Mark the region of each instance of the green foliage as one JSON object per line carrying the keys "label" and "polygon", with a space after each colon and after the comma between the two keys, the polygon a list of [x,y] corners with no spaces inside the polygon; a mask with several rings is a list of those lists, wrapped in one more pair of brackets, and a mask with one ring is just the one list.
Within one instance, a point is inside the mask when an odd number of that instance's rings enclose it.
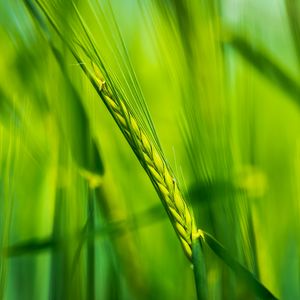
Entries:
{"label": "green foliage", "polygon": [[[259,1],[197,1],[115,0],[63,1],[0,1],[0,194],[0,299],[197,299],[300,299],[299,270],[299,163],[300,27],[300,7],[295,0]],[[192,260],[194,266],[186,259],[158,197],[149,180],[102,101],[104,96],[98,88],[103,75],[106,90],[119,101],[124,101],[150,140],[172,169],[200,229],[199,238],[194,240]],[[138,150],[131,145],[136,155]]]}

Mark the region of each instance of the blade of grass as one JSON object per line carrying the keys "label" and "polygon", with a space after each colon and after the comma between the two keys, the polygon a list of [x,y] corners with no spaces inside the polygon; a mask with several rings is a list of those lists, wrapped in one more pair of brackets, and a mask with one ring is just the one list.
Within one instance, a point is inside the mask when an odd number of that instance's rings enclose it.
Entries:
{"label": "blade of grass", "polygon": [[299,106],[300,104],[300,86],[298,81],[293,78],[274,61],[267,52],[256,48],[248,41],[244,38],[240,36],[236,35],[232,35],[228,44],[234,48],[245,60],[265,77],[277,86],[283,90],[286,94],[290,96],[295,103]]}
{"label": "blade of grass", "polygon": [[[64,99],[66,103],[60,103],[61,109],[65,107],[66,111],[60,111],[58,118],[62,133],[64,131],[65,138],[68,142],[75,161],[83,171],[81,172],[83,176],[89,176],[88,174],[95,175],[88,179],[93,179],[99,182],[100,178],[104,173],[104,167],[99,149],[96,141],[92,136],[88,116],[82,103],[81,97],[80,96],[73,84],[68,73],[66,65],[61,52],[54,44],[53,39],[44,20],[39,12],[30,0],[24,0],[25,3],[32,15],[37,22],[41,29],[43,34],[46,39],[59,66],[63,75],[64,80],[70,96]],[[65,118],[65,113],[69,114],[69,118]]]}
{"label": "blade of grass", "polygon": [[203,240],[219,258],[221,258],[224,263],[233,270],[236,275],[245,282],[245,284],[255,292],[257,296],[263,299],[279,299],[271,293],[264,285],[257,280],[251,272],[250,272],[231,256],[223,246],[215,239],[211,235],[207,233],[203,232]]}
{"label": "blade of grass", "polygon": [[293,38],[293,40],[295,47],[298,61],[299,69],[300,67],[300,8],[299,1],[291,0],[285,0],[285,4],[289,22],[290,27]]}
{"label": "blade of grass", "polygon": [[11,257],[23,255],[30,253],[34,254],[35,252],[46,251],[50,249],[58,250],[58,251],[62,248],[64,244],[84,237],[86,239],[92,239],[96,237],[100,238],[106,235],[118,235],[125,234],[129,230],[137,230],[144,227],[153,225],[154,222],[165,219],[166,217],[161,206],[153,206],[153,207],[145,211],[138,215],[134,216],[130,219],[126,219],[117,221],[110,222],[106,225],[102,225],[91,232],[88,232],[85,227],[79,232],[71,236],[66,236],[63,238],[48,238],[40,240],[34,239],[28,240],[2,249],[2,255]]}
{"label": "blade of grass", "polygon": [[[95,288],[95,243],[94,239],[89,239],[87,242],[87,295],[87,299],[92,299],[90,300],[96,299]],[[89,189],[88,210],[89,214],[88,227],[88,232],[94,232],[95,230],[95,191],[91,189]]]}
{"label": "blade of grass", "polygon": [[15,249],[15,254],[21,253],[28,247],[34,252],[43,250],[48,248],[45,247],[50,247],[51,253],[50,281],[50,298],[54,300],[62,297],[61,293],[67,290],[62,288],[63,282],[64,282],[62,273],[60,267],[62,264],[62,253],[58,252],[57,249],[58,245],[61,250],[67,244],[61,244],[56,241],[60,238],[58,233],[61,221],[60,220],[60,215],[62,207],[63,190],[61,188],[56,191],[55,207],[53,224],[52,235],[51,239],[43,241],[39,243],[33,243],[29,242],[26,246],[26,243]]}

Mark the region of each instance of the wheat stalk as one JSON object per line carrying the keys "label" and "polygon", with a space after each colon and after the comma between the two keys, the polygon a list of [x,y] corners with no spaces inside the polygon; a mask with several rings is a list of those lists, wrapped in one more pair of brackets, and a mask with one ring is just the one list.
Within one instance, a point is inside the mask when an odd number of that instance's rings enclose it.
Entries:
{"label": "wheat stalk", "polygon": [[152,141],[148,138],[146,133],[140,125],[132,110],[125,101],[118,99],[112,94],[97,67],[93,63],[94,75],[94,79],[97,83],[99,91],[102,95],[102,99],[129,143],[151,180],[168,214],[183,247],[185,253],[190,260],[192,260],[192,241],[202,235],[202,231],[198,230],[192,213],[186,203],[173,173],[160,152]]}

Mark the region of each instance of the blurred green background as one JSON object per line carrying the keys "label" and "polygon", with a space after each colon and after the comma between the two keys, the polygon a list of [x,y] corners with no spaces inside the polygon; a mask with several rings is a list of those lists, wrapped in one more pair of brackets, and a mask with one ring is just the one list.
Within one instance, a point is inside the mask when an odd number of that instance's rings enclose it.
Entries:
{"label": "blurred green background", "polygon": [[[300,163],[300,3],[292,0],[229,0],[103,1],[74,1],[97,44],[106,68],[118,81],[129,101],[142,91],[163,149],[192,208],[200,228],[208,232],[224,245],[228,252],[280,299],[300,299],[299,223]],[[192,269],[183,252],[161,203],[145,173],[97,94],[60,38],[50,29],[51,40],[22,1],[0,1],[0,299],[196,299],[195,286]],[[258,299],[250,287],[208,248],[204,247],[209,299]],[[69,26],[80,37],[82,33],[76,24],[72,1],[39,1],[50,7],[59,27],[67,35]],[[59,50],[60,56],[55,55],[52,44]]]}

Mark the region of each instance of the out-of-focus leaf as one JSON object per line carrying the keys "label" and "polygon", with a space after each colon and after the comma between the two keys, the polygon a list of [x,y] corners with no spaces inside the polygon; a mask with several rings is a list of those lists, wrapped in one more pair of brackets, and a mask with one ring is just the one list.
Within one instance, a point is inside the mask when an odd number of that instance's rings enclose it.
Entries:
{"label": "out-of-focus leaf", "polygon": [[21,121],[20,115],[17,109],[5,94],[3,90],[0,87],[0,122],[1,122],[6,126],[8,126],[10,121],[12,121],[13,120],[15,125],[20,125]]}
{"label": "out-of-focus leaf", "polygon": [[240,36],[236,35],[232,35],[228,44],[234,48],[245,60],[265,77],[273,83],[278,87],[282,89],[282,91],[289,95],[296,104],[300,106],[300,83],[291,76],[273,59],[271,57],[267,52],[256,47],[252,44],[246,39]]}
{"label": "out-of-focus leaf", "polygon": [[123,220],[111,222],[106,225],[99,227],[92,231],[89,231],[85,228],[81,231],[71,236],[66,236],[63,238],[51,238],[39,240],[35,239],[25,241],[2,250],[2,255],[11,256],[17,256],[26,254],[30,253],[34,254],[34,253],[42,251],[46,251],[50,249],[54,250],[58,250],[63,247],[71,241],[77,240],[83,238],[86,240],[93,239],[97,237],[102,237],[106,235],[112,235],[117,236],[129,230],[137,230],[145,226],[151,226],[155,221],[160,220],[166,218],[165,214],[161,206],[159,205],[153,207],[138,215],[133,217],[129,220]]}
{"label": "out-of-focus leaf", "polygon": [[45,37],[60,67],[66,87],[67,93],[63,99],[58,101],[59,109],[56,113],[62,131],[65,139],[69,144],[71,152],[76,162],[83,171],[82,173],[88,180],[93,182],[92,185],[97,183],[95,183],[94,177],[98,175],[103,175],[104,171],[104,167],[101,156],[99,147],[91,132],[88,116],[82,103],[81,97],[74,86],[69,76],[62,53],[60,51],[54,44],[49,30],[42,16],[30,0],[24,1],[42,30]]}
{"label": "out-of-focus leaf", "polygon": [[289,21],[290,27],[293,37],[293,39],[297,55],[299,66],[300,68],[300,5],[299,1],[295,0],[285,0],[285,3]]}

